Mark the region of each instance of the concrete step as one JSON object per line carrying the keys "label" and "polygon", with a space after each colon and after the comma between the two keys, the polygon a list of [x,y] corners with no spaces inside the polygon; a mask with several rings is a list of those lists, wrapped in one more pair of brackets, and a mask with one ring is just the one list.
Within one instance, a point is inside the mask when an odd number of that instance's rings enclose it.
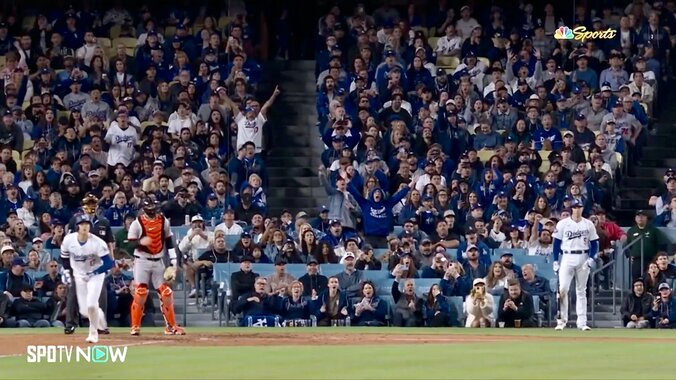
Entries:
{"label": "concrete step", "polygon": [[267,193],[268,197],[277,197],[282,198],[295,197],[293,196],[300,197],[317,198],[326,196],[325,188],[321,187],[275,187],[269,189]]}
{"label": "concrete step", "polygon": [[268,174],[270,178],[275,177],[289,178],[296,177],[317,177],[316,170],[312,170],[308,168],[268,168]]}
{"label": "concrete step", "polygon": [[272,199],[268,202],[271,206],[277,206],[283,208],[296,208],[304,210],[313,209],[321,206],[323,203],[322,201],[316,198],[308,197],[285,197],[283,198],[279,198],[280,203],[275,203]]}
{"label": "concrete step", "polygon": [[295,60],[293,61],[287,61],[285,65],[287,69],[291,69],[304,70],[312,72],[314,75],[315,65],[316,64],[314,60]]}
{"label": "concrete step", "polygon": [[[649,160],[654,160],[668,158],[672,158],[676,153],[673,148],[659,147],[648,146],[644,148],[644,154],[643,158]],[[663,169],[662,172],[663,175]]]}
{"label": "concrete step", "polygon": [[311,126],[300,124],[287,124],[283,126],[283,132],[290,134],[307,134],[316,131],[313,126]]}
{"label": "concrete step", "polygon": [[[622,187],[633,188],[644,188],[653,189],[660,185],[660,177],[646,177],[642,176],[632,177],[625,176],[622,181]],[[664,171],[661,173],[664,174]]]}
{"label": "concrete step", "polygon": [[[663,158],[665,159],[645,160],[647,159],[642,160],[642,164],[647,167],[656,167],[663,168],[676,167],[676,158]],[[672,145],[676,145],[676,137],[673,137],[667,142]]]}
{"label": "concrete step", "polygon": [[300,188],[301,187],[319,187],[319,178],[315,175],[310,176],[300,177],[291,177],[283,176],[273,177],[269,177],[269,184],[271,188],[280,187],[291,187],[295,186]]}
{"label": "concrete step", "polygon": [[293,156],[274,156],[266,158],[266,165],[270,168],[303,168],[308,167],[315,168],[319,167],[322,163],[321,158],[317,156],[313,157],[301,156],[297,157]]}

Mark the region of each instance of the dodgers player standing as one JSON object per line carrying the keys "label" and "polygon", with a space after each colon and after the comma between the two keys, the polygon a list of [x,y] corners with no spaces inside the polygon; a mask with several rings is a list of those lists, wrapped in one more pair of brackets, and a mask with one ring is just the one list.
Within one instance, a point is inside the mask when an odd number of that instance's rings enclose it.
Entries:
{"label": "dodgers player standing", "polygon": [[[568,293],[573,277],[576,281],[576,298],[577,328],[584,331],[592,330],[587,325],[587,300],[586,295],[587,283],[590,272],[599,248],[599,238],[592,222],[582,216],[583,204],[575,199],[571,205],[572,209],[571,216],[558,222],[554,233],[553,254],[554,261],[553,266],[554,271],[558,273],[560,318],[555,329],[559,331],[566,327],[568,320],[568,312],[569,306]],[[562,255],[560,266],[558,259]]]}
{"label": "dodgers player standing", "polygon": [[61,246],[61,257],[64,270],[69,271],[74,279],[76,292],[79,303],[80,313],[89,317],[89,334],[85,342],[98,343],[98,331],[107,329],[105,316],[99,305],[99,300],[105,277],[106,271],[113,267],[114,262],[110,255],[106,242],[90,232],[92,224],[87,215],[79,215],[75,221],[77,232],[71,233],[65,236]]}

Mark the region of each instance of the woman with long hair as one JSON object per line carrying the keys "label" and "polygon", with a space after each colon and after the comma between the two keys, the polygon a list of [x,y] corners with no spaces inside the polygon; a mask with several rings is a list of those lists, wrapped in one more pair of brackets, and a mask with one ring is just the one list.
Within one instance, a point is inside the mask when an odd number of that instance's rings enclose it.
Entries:
{"label": "woman with long hair", "polygon": [[[190,61],[188,56],[185,52],[181,51],[177,51],[174,56],[173,64],[169,68],[169,77],[171,77],[173,81],[179,81],[179,73],[184,70],[188,70],[191,74],[192,72],[190,65]],[[189,76],[192,77],[192,74]]]}
{"label": "woman with long hair", "polygon": [[507,230],[508,234],[507,239],[501,243],[500,248],[505,249],[527,249],[527,243],[524,237],[523,232],[519,230],[518,226],[512,224]]}
{"label": "woman with long hair", "polygon": [[300,320],[309,320],[311,315],[310,306],[310,301],[303,296],[304,288],[303,284],[299,281],[294,281],[289,284],[285,294],[280,294],[281,299],[278,307],[278,311],[283,321]]}
{"label": "woman with long hair", "polygon": [[318,322],[318,326],[330,326],[334,323],[345,323],[346,318],[350,316],[348,308],[348,300],[346,294],[340,290],[339,281],[337,277],[333,276],[328,278],[328,283],[327,288],[320,296],[315,305],[320,308],[315,313]]}
{"label": "woman with long hair", "polygon": [[[648,266],[645,276],[645,291],[655,296],[659,296],[659,285],[664,282],[667,282],[666,276],[659,270],[657,263],[653,261]],[[639,263],[635,265],[640,265]]]}
{"label": "woman with long hair", "polygon": [[26,165],[25,162],[22,166],[20,180],[17,185],[22,189],[24,193],[28,194],[29,190],[32,186],[35,181],[36,173],[33,165]]}
{"label": "woman with long hair", "polygon": [[516,207],[519,212],[519,215],[525,215],[530,209],[534,202],[531,201],[531,190],[525,181],[521,179],[522,180],[517,180],[513,187],[511,194],[511,203]]}
{"label": "woman with long hair", "polygon": [[386,325],[386,317],[388,310],[386,301],[382,301],[376,294],[376,286],[370,281],[366,281],[361,284],[360,297],[361,299],[357,302],[353,303],[350,309],[354,325],[361,326],[378,327]]}
{"label": "woman with long hair", "polygon": [[422,325],[423,321],[423,306],[424,300],[416,295],[415,290],[415,283],[413,279],[405,279],[403,286],[403,292],[399,290],[400,284],[399,278],[396,278],[392,284],[391,292],[395,304],[393,314],[393,325],[399,327],[418,327]]}
{"label": "woman with long hair", "polygon": [[99,88],[103,91],[105,91],[109,88],[108,71],[107,64],[108,66],[107,60],[103,59],[103,57],[99,55],[93,55],[88,72],[88,79],[90,80],[90,84]]}
{"label": "woman with long hair", "polygon": [[439,284],[433,284],[430,289],[427,295],[427,299],[424,304],[425,308],[425,316],[429,327],[450,327],[450,319],[449,310],[451,310],[445,297],[442,293]]}
{"label": "woman with long hair", "polygon": [[269,233],[264,234],[266,241],[261,244],[265,244],[264,253],[271,261],[278,255],[282,253],[282,250],[287,237],[285,233],[281,230],[277,228],[273,228]]}
{"label": "woman with long hair", "polygon": [[548,218],[551,216],[551,209],[548,202],[546,197],[543,195],[539,195],[535,200],[533,209],[542,215],[543,217]]}
{"label": "woman with long hair", "polygon": [[318,246],[318,253],[315,257],[319,264],[328,264],[326,263],[334,264],[339,263],[340,259],[338,257],[335,253],[333,246],[326,242],[320,242]]}
{"label": "woman with long hair", "polygon": [[400,258],[399,262],[393,271],[393,278],[399,276],[406,279],[413,278],[419,278],[418,272],[411,254],[403,254]]}
{"label": "woman with long hair", "polygon": [[501,262],[500,261],[496,261],[491,264],[490,268],[486,277],[486,287],[488,291],[491,295],[498,296],[502,295],[507,287],[507,283],[508,277],[506,272]]}
{"label": "woman with long hair", "polygon": [[466,319],[465,327],[479,328],[480,327],[492,327],[494,322],[492,314],[494,307],[494,303],[493,296],[486,291],[486,286],[484,278],[476,278],[473,282],[472,289],[467,297],[465,301]]}
{"label": "woman with long hair", "polygon": [[312,230],[308,230],[304,232],[304,233],[300,242],[300,252],[303,257],[308,257],[312,256],[316,258],[320,253],[320,246],[319,246],[315,235]]}
{"label": "woman with long hair", "polygon": [[38,236],[45,241],[51,236],[51,225],[52,219],[51,215],[47,212],[43,212],[40,216],[38,224]]}

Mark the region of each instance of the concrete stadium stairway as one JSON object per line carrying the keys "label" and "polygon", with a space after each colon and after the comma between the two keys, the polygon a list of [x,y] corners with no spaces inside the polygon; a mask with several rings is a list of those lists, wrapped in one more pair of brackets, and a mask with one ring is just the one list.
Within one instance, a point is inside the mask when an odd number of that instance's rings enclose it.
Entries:
{"label": "concrete stadium stairway", "polygon": [[282,92],[277,100],[274,125],[270,130],[269,149],[266,161],[268,166],[269,186],[267,191],[269,215],[278,217],[283,209],[289,209],[293,214],[303,209],[312,215],[325,197],[325,192],[319,185],[317,169],[321,163],[320,156],[324,148],[315,126],[317,118],[315,107],[315,93],[314,61],[290,61],[286,62],[275,62],[276,68],[275,78]]}

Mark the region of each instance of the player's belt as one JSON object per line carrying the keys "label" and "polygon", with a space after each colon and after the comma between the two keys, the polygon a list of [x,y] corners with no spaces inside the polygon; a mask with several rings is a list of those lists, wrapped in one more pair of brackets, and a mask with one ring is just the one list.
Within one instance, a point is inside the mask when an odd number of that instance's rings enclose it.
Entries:
{"label": "player's belt", "polygon": [[564,251],[564,254],[585,254],[589,252],[586,250],[575,250],[573,251]]}
{"label": "player's belt", "polygon": [[151,258],[147,257],[135,256],[135,258],[140,259],[156,262],[162,260],[162,258]]}

